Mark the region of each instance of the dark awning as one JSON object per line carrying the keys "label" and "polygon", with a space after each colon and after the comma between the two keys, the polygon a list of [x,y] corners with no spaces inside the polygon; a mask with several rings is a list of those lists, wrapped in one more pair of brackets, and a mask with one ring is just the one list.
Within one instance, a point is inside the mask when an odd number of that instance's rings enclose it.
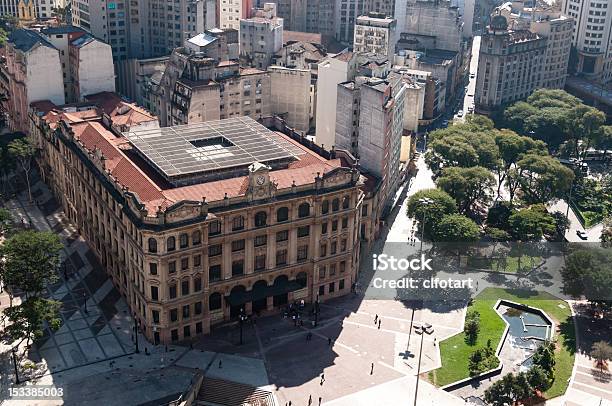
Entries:
{"label": "dark awning", "polygon": [[225,296],[225,300],[232,306],[239,306],[251,301],[252,301],[252,291],[232,291],[230,295]]}
{"label": "dark awning", "polygon": [[274,285],[268,286],[264,288],[263,287],[248,291],[233,291],[229,296],[225,296],[225,300],[232,306],[239,306],[249,302],[263,299],[267,297],[281,295],[298,290],[303,289],[302,285],[294,280]]}
{"label": "dark awning", "polygon": [[275,296],[299,290],[303,288],[297,281],[293,280],[288,282],[275,285],[269,286],[267,290],[267,296]]}

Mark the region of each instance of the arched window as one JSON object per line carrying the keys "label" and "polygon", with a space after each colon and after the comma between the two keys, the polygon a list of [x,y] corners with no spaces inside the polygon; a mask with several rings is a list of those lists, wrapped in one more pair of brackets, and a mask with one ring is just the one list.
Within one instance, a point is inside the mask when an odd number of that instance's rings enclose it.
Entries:
{"label": "arched window", "polygon": [[197,245],[201,244],[201,232],[198,230],[192,233],[192,243],[193,245]]}
{"label": "arched window", "polygon": [[255,214],[255,226],[258,227],[263,227],[267,225],[267,216],[266,212],[262,211],[259,212]]}
{"label": "arched window", "polygon": [[329,211],[329,201],[325,200],[322,203],[322,214],[327,214]]}
{"label": "arched window", "polygon": [[338,198],[335,198],[332,202],[332,211],[334,211],[334,212],[339,210],[339,207],[340,203]]}
{"label": "arched window", "polygon": [[300,272],[296,277],[296,282],[303,288],[305,288],[307,285],[307,276],[306,272]]}
{"label": "arched window", "polygon": [[283,222],[288,220],[289,218],[289,209],[286,207],[282,207],[277,210],[277,222]]}
{"label": "arched window", "polygon": [[213,311],[221,309],[222,305],[222,298],[220,293],[216,292],[210,295],[209,300],[209,311]]}
{"label": "arched window", "polygon": [[305,203],[300,204],[298,208],[298,214],[299,218],[301,218],[308,217],[310,214],[310,207],[309,203],[305,202]]}
{"label": "arched window", "polygon": [[154,238],[149,238],[148,241],[148,251],[151,253],[157,253],[157,240]]}
{"label": "arched window", "polygon": [[350,198],[347,194],[347,196],[344,196],[342,202],[342,208],[344,209],[348,209],[350,205]]}
{"label": "arched window", "polygon": [[179,235],[179,245],[181,249],[187,248],[188,246],[188,235],[185,233],[183,233]]}
{"label": "arched window", "polygon": [[176,249],[175,242],[175,237],[172,236],[167,238],[167,251],[173,251]]}
{"label": "arched window", "polygon": [[235,231],[243,230],[244,228],[244,217],[242,216],[237,216],[233,218],[232,223],[232,230]]}

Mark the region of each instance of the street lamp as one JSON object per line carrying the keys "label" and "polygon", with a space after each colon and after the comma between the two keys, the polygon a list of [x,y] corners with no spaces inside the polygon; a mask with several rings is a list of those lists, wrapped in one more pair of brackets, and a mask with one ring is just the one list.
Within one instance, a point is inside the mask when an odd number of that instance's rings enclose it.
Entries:
{"label": "street lamp", "polygon": [[[426,212],[424,209],[423,213],[422,228],[421,233],[420,250],[422,253],[423,247],[423,242],[425,229],[426,217]],[[427,206],[431,204],[435,202],[430,198],[423,198],[418,201],[421,205]]]}
{"label": "street lamp", "polygon": [[247,317],[244,311],[244,308],[242,308],[241,307],[239,316],[240,336],[240,345],[244,344],[243,343],[243,324]]}
{"label": "street lamp", "polygon": [[14,365],[15,379],[15,384],[20,384],[20,379],[19,379],[17,363],[16,350],[14,346],[11,351],[12,353],[12,357]]}
{"label": "street lamp", "polygon": [[421,341],[420,346],[418,363],[417,372],[417,378],[415,390],[414,402],[414,406],[417,406],[418,390],[419,383],[422,353],[423,345],[423,341],[425,332],[424,329],[421,329]]}
{"label": "street lamp", "polygon": [[320,310],[319,303],[319,298],[317,294],[317,298],[314,304],[315,322],[315,328],[318,324],[318,315]]}
{"label": "street lamp", "polygon": [[136,314],[134,314],[134,328],[135,346],[135,352],[137,353],[141,352],[139,350],[138,331],[138,325],[139,321],[137,318]]}
{"label": "street lamp", "polygon": [[413,326],[413,321],[414,317],[415,309],[414,303],[412,303],[412,313],[410,322],[409,333],[408,341],[405,353],[405,357],[403,358],[408,358],[409,354],[409,350],[411,335],[412,330]]}

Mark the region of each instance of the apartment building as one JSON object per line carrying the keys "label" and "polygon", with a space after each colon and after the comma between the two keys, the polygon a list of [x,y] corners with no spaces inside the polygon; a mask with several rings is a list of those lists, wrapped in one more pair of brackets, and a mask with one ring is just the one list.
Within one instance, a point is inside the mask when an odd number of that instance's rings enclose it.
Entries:
{"label": "apartment building", "polygon": [[240,20],[249,18],[254,5],[253,0],[219,0],[218,6],[218,12],[219,16],[218,20],[220,29],[229,28],[239,30],[240,28]]}
{"label": "apartment building", "polygon": [[388,17],[380,13],[371,12],[367,15],[359,16],[356,21],[353,44],[353,48],[354,52],[360,52],[373,53],[387,56],[391,60],[395,52],[396,38],[396,20]]}
{"label": "apartment building", "polygon": [[572,44],[577,53],[578,59],[576,66],[572,68],[579,74],[589,80],[602,84],[608,84],[612,82],[612,6],[608,0],[564,0],[562,4],[563,15],[573,18]]}
{"label": "apartment building", "polygon": [[236,319],[243,311],[246,315],[273,313],[296,300],[323,301],[349,293],[359,265],[359,221],[361,213],[360,176],[348,154],[342,159],[326,151],[324,156],[304,146],[301,141],[267,129],[250,118],[244,117],[178,127],[158,128],[155,121],[137,120],[122,133],[113,124],[114,117],[89,110],[75,113],[31,114],[40,141],[44,146],[41,165],[43,176],[70,219],[75,223],[115,285],[125,298],[141,332],[154,344],[177,342],[208,333],[212,325]]}
{"label": "apartment building", "polygon": [[265,70],[270,65],[275,53],[279,51],[283,45],[283,19],[276,16],[276,5],[273,3],[265,3],[262,9],[255,9],[253,17],[240,20],[240,58],[243,65]]}
{"label": "apartment building", "polygon": [[335,5],[334,15],[335,39],[344,44],[349,44],[353,41],[356,21],[357,17],[367,14],[366,3],[369,0],[333,0]]}
{"label": "apartment building", "polygon": [[335,37],[334,15],[335,9],[335,2],[327,0],[302,0],[298,1],[292,0],[272,0],[277,6],[278,17],[283,18],[285,29],[298,32],[319,33],[327,39]]}
{"label": "apartment building", "polygon": [[536,89],[541,86],[544,77],[547,48],[547,43],[546,39],[535,33],[528,30],[516,30],[510,29],[506,18],[501,15],[495,15],[492,19],[487,31],[482,37],[480,51],[475,97],[475,111],[484,114],[488,114],[502,105],[526,98]]}
{"label": "apartment building", "polygon": [[401,75],[391,71],[385,79],[358,75],[354,80],[339,84],[337,88],[338,95],[335,134],[335,147],[350,151],[359,161],[360,168],[365,172],[373,175],[381,180],[379,195],[383,212],[391,207],[394,195],[401,183],[400,166],[401,147],[404,125],[404,117],[406,90],[406,85]]}

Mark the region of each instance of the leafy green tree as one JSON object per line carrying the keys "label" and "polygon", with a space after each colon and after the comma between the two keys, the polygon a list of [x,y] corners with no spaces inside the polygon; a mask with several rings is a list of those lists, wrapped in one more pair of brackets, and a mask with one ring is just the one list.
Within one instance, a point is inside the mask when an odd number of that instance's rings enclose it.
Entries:
{"label": "leafy green tree", "polygon": [[480,331],[480,312],[473,310],[469,310],[466,314],[464,326],[464,331],[466,343],[473,345],[476,343],[479,331]]}
{"label": "leafy green tree", "polygon": [[[604,113],[592,107],[583,104],[579,104],[572,109],[570,113],[570,121],[568,124],[568,132],[572,138],[572,143],[575,149],[575,157],[578,158],[588,150],[592,144],[597,144],[600,138],[605,135],[604,130],[604,125],[606,121],[606,117]],[[579,148],[581,139],[583,142],[582,148],[582,153]]]}
{"label": "leafy green tree", "polygon": [[7,148],[0,146],[0,178],[2,182],[2,192],[5,193],[8,182],[9,175],[11,174],[15,167],[15,163],[13,158],[11,157]]}
{"label": "leafy green tree", "polygon": [[532,358],[533,364],[535,366],[540,366],[545,372],[551,381],[554,377],[555,367],[556,363],[555,358],[555,344],[551,341],[546,341],[537,348]]}
{"label": "leafy green tree", "polygon": [[612,346],[605,341],[598,341],[593,344],[591,352],[591,357],[595,360],[595,364],[597,368],[599,368],[601,372],[608,367],[607,365],[607,361],[612,359]]}
{"label": "leafy green tree", "polygon": [[556,228],[555,222],[552,216],[546,212],[545,208],[539,205],[538,205],[516,212],[509,217],[509,222],[513,235],[521,241],[534,241],[539,240],[545,235],[549,235],[555,232]]}
{"label": "leafy green tree", "polygon": [[[439,189],[428,189],[419,191],[410,197],[407,204],[407,215],[416,219],[421,222],[425,219],[425,232],[429,234],[442,217],[448,214],[453,214],[457,212],[455,200],[445,192]],[[421,203],[424,199],[433,201],[428,204]]]}
{"label": "leafy green tree", "polygon": [[61,321],[59,317],[59,310],[61,303],[56,301],[37,297],[31,297],[18,306],[13,306],[4,310],[6,342],[11,343],[18,340],[17,346],[26,339],[26,345],[40,337],[44,334],[45,322],[52,330],[56,330],[61,326]]}
{"label": "leafy green tree", "polygon": [[478,206],[485,206],[490,202],[493,188],[495,185],[495,178],[488,169],[482,167],[477,166],[468,168],[458,167],[453,167],[445,168],[442,172],[442,176],[438,178],[436,183],[438,187],[446,192],[455,199],[461,213],[466,213],[475,212]]}
{"label": "leafy green tree", "polygon": [[512,405],[515,400],[513,395],[515,378],[514,380],[514,374],[510,373],[505,375],[499,380],[493,383],[489,388],[485,390],[485,401],[492,406],[505,406]]}
{"label": "leafy green tree", "polygon": [[480,229],[474,221],[463,215],[457,214],[450,214],[442,217],[433,228],[433,238],[435,241],[446,242],[474,242],[479,240],[480,236]]}
{"label": "leafy green tree", "polygon": [[54,282],[57,277],[56,271],[60,262],[60,252],[63,247],[58,236],[50,232],[38,232],[29,230],[17,233],[5,241],[1,251],[4,262],[0,275],[5,286],[22,290],[27,294],[37,296],[43,289],[46,282]]}
{"label": "leafy green tree", "polygon": [[11,220],[12,218],[9,210],[2,208],[0,208],[0,235],[4,234],[10,226]]}
{"label": "leafy green tree", "polygon": [[494,351],[490,346],[479,348],[472,353],[469,358],[469,362],[468,366],[470,374],[470,376],[474,376],[480,374],[497,367],[499,363]]}
{"label": "leafy green tree", "polygon": [[486,231],[485,233],[487,237],[494,241],[499,242],[509,241],[511,238],[510,234],[507,231],[493,227],[487,227]]}
{"label": "leafy green tree", "polygon": [[563,241],[566,230],[570,227],[570,221],[564,213],[558,211],[554,211],[551,215],[554,220],[555,224],[556,232],[559,240]]}
{"label": "leafy green tree", "polygon": [[601,238],[602,245],[605,247],[609,247],[612,246],[612,217],[609,217],[603,221],[603,228]]}
{"label": "leafy green tree", "polygon": [[527,379],[531,387],[536,390],[543,392],[549,389],[552,385],[552,381],[546,372],[541,366],[537,365],[533,365],[527,372]]}
{"label": "leafy green tree", "polygon": [[551,157],[529,153],[523,156],[521,160],[517,162],[517,168],[510,171],[508,181],[511,197],[511,201],[518,187],[520,187],[528,201],[534,203],[547,203],[554,198],[561,198],[565,197],[571,186],[575,176],[573,171],[562,164],[557,160]]}
{"label": "leafy green tree", "polygon": [[563,280],[563,289],[565,293],[574,297],[584,296],[589,302],[598,304],[604,307],[612,308],[612,273],[612,267],[608,264],[612,263],[612,254],[609,249],[601,248],[593,248],[589,249],[579,249],[569,254],[566,259],[564,268],[560,269]]}
{"label": "leafy green tree", "polygon": [[519,101],[505,109],[503,114],[504,118],[504,126],[518,133],[524,134],[528,132],[529,130],[525,128],[525,123],[528,118],[538,113],[538,109],[525,101]]}
{"label": "leafy green tree", "polygon": [[517,210],[514,210],[510,202],[500,201],[493,205],[488,212],[486,221],[488,226],[497,228],[508,231],[510,227],[509,220],[510,216]]}
{"label": "leafy green tree", "polygon": [[26,138],[20,138],[9,142],[8,149],[10,155],[18,164],[24,176],[27,185],[29,201],[33,201],[30,182],[30,174],[32,162],[35,153],[35,149],[31,142]]}

